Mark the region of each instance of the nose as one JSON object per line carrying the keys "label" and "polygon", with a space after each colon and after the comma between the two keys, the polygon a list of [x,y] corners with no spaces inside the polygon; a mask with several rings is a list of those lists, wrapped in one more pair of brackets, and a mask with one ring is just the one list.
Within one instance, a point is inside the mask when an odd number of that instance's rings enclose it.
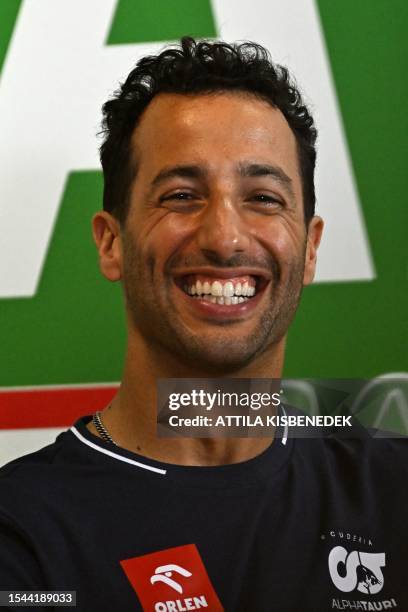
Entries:
{"label": "nose", "polygon": [[200,216],[199,227],[197,233],[197,242],[200,249],[209,259],[226,261],[238,253],[244,252],[248,250],[250,240],[248,229],[238,209],[230,199],[217,198],[208,203],[206,207]]}

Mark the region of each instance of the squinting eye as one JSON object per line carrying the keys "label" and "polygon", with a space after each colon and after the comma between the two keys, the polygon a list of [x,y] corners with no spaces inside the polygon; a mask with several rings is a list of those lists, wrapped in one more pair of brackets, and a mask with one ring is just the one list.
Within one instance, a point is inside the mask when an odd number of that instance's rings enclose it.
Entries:
{"label": "squinting eye", "polygon": [[189,200],[193,198],[192,194],[184,192],[177,192],[161,198],[161,201],[176,200]]}
{"label": "squinting eye", "polygon": [[160,197],[159,201],[161,206],[172,211],[177,212],[185,213],[194,212],[199,209],[202,205],[199,196],[193,193],[179,191]]}
{"label": "squinting eye", "polygon": [[254,201],[262,203],[269,204],[281,205],[282,203],[281,201],[274,197],[270,195],[264,194],[258,194],[250,198]]}

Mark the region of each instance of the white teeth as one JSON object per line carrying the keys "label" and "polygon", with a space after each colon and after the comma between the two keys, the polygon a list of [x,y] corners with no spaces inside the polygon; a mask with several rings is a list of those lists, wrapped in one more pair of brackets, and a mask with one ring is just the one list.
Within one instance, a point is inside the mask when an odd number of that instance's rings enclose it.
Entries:
{"label": "white teeth", "polygon": [[211,286],[211,293],[213,296],[220,297],[223,295],[223,289],[222,284],[218,281],[214,281]]}
{"label": "white teeth", "polygon": [[247,282],[243,283],[239,282],[235,284],[231,281],[227,281],[223,283],[217,280],[211,283],[208,281],[203,281],[198,280],[190,286],[186,285],[183,286],[184,291],[191,296],[200,296],[204,299],[212,296],[216,298],[229,298],[230,302],[224,301],[219,303],[232,304],[241,303],[242,300],[238,302],[231,298],[240,297],[248,298],[254,296],[256,292],[256,288]]}
{"label": "white teeth", "polygon": [[226,297],[232,297],[234,294],[234,286],[232,282],[230,281],[229,281],[225,283],[223,287],[223,296]]}
{"label": "white teeth", "polygon": [[249,297],[241,297],[235,296],[229,297],[219,296],[205,295],[201,296],[197,295],[193,295],[193,299],[199,300],[203,300],[214,304],[223,305],[237,305],[237,304],[249,301]]}

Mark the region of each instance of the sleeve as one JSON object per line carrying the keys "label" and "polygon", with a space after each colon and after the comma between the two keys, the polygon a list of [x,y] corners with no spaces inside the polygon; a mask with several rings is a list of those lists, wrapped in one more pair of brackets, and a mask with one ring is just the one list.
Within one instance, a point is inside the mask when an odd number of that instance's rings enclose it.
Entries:
{"label": "sleeve", "polygon": [[40,590],[44,587],[41,569],[29,544],[20,533],[7,522],[0,518],[0,590]]}
{"label": "sleeve", "polygon": [[[0,591],[18,591],[45,590],[44,582],[41,569],[28,540],[12,523],[0,516]],[[41,606],[34,606],[33,610],[45,612],[51,608],[45,608]],[[27,607],[13,606],[13,610],[26,610]]]}

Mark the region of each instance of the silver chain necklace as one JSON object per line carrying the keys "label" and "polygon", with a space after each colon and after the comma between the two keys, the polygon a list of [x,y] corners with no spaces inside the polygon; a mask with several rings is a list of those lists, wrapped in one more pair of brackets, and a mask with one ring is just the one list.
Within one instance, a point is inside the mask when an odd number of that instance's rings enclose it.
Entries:
{"label": "silver chain necklace", "polygon": [[105,426],[103,424],[101,417],[101,413],[102,412],[98,411],[92,416],[92,421],[98,433],[104,441],[112,444],[116,446],[117,446],[117,444],[112,438]]}

